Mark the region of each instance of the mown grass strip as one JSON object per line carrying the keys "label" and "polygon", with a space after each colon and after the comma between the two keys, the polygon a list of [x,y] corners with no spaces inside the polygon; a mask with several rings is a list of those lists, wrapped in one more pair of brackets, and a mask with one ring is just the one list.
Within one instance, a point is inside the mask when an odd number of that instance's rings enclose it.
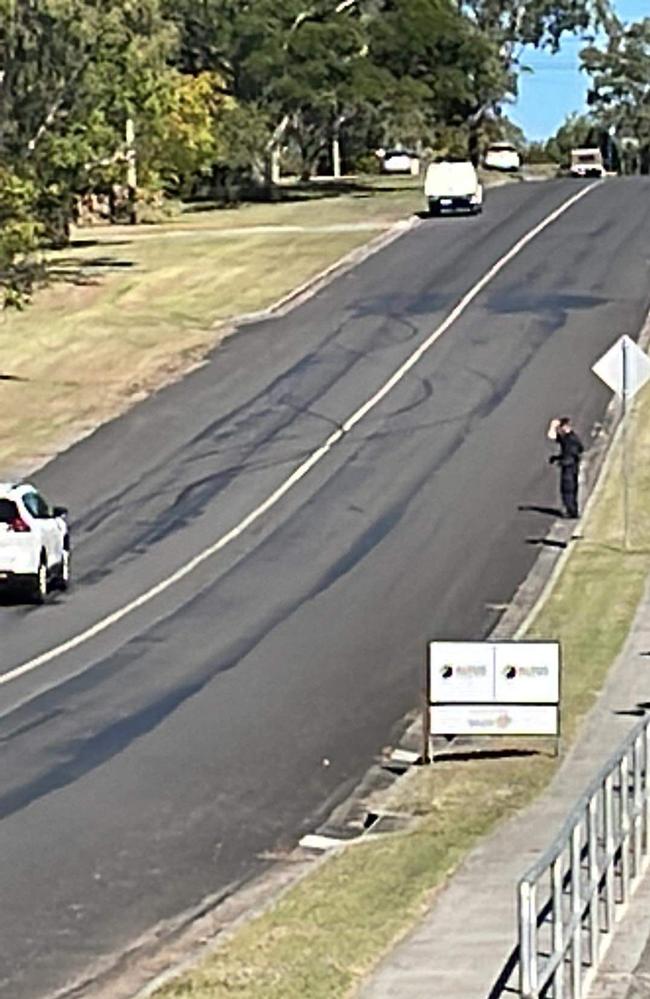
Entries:
{"label": "mown grass strip", "polygon": [[[236,315],[263,309],[422,206],[419,180],[396,183],[387,178],[381,183],[334,187],[301,200],[186,213],[161,226],[101,227],[80,231],[72,247],[51,256],[52,282],[23,313],[5,311],[0,320],[0,390],[4,413],[0,439],[0,479],[32,467],[91,428],[117,415],[133,403],[199,361],[223,337],[226,326],[218,325]],[[322,231],[323,225],[373,225],[349,231]],[[277,226],[302,226],[304,231],[280,231]],[[269,225],[267,232],[254,228]]]}
{"label": "mown grass strip", "polygon": [[[352,995],[359,981],[423,910],[431,895],[473,846],[499,822],[531,801],[546,786],[558,764],[550,756],[480,760],[462,767],[447,761],[419,771],[397,787],[392,805],[419,818],[412,830],[363,842],[328,860],[288,893],[269,912],[250,922],[195,969],[156,991],[156,999],[335,999]],[[650,394],[644,393],[636,413],[632,462],[632,530],[630,551],[623,551],[620,456],[614,455],[607,479],[554,590],[531,628],[531,636],[556,637],[563,643],[563,695],[564,746],[572,744],[582,719],[593,703],[629,631],[650,567]]]}

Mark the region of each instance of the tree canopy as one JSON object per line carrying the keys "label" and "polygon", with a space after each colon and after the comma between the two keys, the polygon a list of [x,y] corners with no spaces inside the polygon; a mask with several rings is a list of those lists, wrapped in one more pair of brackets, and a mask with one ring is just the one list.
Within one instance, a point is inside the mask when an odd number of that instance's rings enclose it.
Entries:
{"label": "tree canopy", "polygon": [[616,22],[610,29],[608,38],[603,46],[592,45],[581,52],[583,66],[591,76],[591,86],[588,98],[592,111],[599,121],[617,136],[623,148],[629,171],[640,169],[646,173],[650,172],[650,17],[624,27]]}
{"label": "tree canopy", "polygon": [[[335,142],[348,168],[382,144],[477,151],[479,142],[500,128],[499,111],[515,96],[523,51],[530,46],[557,49],[564,33],[585,31],[597,24],[613,24],[607,0],[431,0],[265,0],[0,0],[0,218],[6,221],[0,240],[0,282],[8,288],[30,249],[41,240],[64,242],[80,194],[117,185],[158,189],[183,196],[204,183],[216,183],[231,171],[257,182],[274,175],[264,168],[280,155],[291,155],[304,178],[330,161]],[[594,103],[638,133],[642,130],[644,97],[637,86],[631,103],[614,85],[621,61],[642,58],[647,37],[620,33],[605,54],[594,49],[584,58],[594,76]]]}

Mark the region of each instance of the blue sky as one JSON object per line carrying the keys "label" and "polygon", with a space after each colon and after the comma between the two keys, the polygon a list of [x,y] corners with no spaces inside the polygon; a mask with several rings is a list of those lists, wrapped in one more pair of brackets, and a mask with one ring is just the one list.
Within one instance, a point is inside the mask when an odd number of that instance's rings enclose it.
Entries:
{"label": "blue sky", "polygon": [[[520,91],[518,103],[507,110],[508,115],[525,130],[527,137],[534,140],[547,138],[554,133],[569,113],[584,110],[588,78],[579,72],[579,51],[586,43],[567,36],[563,39],[561,51],[556,55],[534,51],[528,53],[523,61],[534,69],[534,73],[522,74],[519,87]],[[650,0],[614,0],[614,5],[620,17],[626,20],[637,20],[650,15]]]}

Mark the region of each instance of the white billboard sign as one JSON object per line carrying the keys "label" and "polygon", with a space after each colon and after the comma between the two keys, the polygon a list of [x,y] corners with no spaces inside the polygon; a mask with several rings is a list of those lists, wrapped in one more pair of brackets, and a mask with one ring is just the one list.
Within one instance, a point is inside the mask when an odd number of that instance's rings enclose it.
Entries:
{"label": "white billboard sign", "polygon": [[560,648],[557,642],[535,641],[487,642],[431,642],[429,646],[427,716],[425,723],[431,735],[559,735],[560,669]]}
{"label": "white billboard sign", "polygon": [[558,732],[558,707],[554,705],[526,705],[504,704],[482,705],[447,705],[433,704],[430,709],[430,735],[543,735],[556,736]]}
{"label": "white billboard sign", "polygon": [[498,702],[521,704],[557,704],[559,700],[560,666],[559,645],[553,642],[510,642],[497,645],[494,650],[495,680],[495,698]]}
{"label": "white billboard sign", "polygon": [[494,700],[494,658],[492,648],[489,644],[478,642],[432,642],[430,646],[429,660],[431,700],[445,702],[478,702]]}

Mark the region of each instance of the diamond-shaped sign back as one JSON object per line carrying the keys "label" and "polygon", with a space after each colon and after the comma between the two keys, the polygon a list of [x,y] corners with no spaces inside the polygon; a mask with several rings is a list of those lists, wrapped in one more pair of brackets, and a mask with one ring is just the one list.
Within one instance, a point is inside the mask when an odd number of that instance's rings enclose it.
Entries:
{"label": "diamond-shaped sign back", "polygon": [[650,359],[644,352],[626,333],[618,339],[614,344],[592,367],[592,371],[619,396],[625,395],[628,401],[640,390],[650,377]]}

